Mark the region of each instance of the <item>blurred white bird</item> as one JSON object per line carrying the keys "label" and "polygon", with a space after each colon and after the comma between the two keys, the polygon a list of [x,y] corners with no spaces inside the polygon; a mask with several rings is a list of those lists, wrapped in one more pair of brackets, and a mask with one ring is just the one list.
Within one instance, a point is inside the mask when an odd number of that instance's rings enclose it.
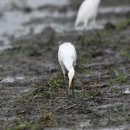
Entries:
{"label": "blurred white bird", "polygon": [[83,29],[87,29],[88,28],[88,24],[91,23],[91,25],[93,25],[94,27],[95,23],[95,19],[97,15],[98,9],[99,3],[100,5],[100,0],[84,0],[79,9],[75,23],[75,24],[76,29],[80,23],[83,23]]}
{"label": "blurred white bird", "polygon": [[74,94],[74,84],[71,82],[74,82],[74,77],[75,73],[74,66],[76,65],[76,61],[77,55],[74,45],[70,44],[72,43],[67,42],[65,43],[64,43],[59,46],[58,55],[59,64],[60,64],[65,80],[66,79],[65,75],[66,73],[66,69],[68,72],[69,84],[67,90],[67,94],[69,94],[69,91],[72,83],[72,89]]}

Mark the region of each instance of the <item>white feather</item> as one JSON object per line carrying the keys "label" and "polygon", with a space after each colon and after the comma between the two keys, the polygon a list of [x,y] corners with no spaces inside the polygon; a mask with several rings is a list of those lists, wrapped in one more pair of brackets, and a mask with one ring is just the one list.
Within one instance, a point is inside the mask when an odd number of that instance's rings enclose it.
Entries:
{"label": "white feather", "polygon": [[58,55],[59,64],[60,64],[64,77],[65,77],[65,72],[67,69],[68,73],[69,82],[68,89],[69,89],[71,85],[72,81],[74,77],[75,72],[74,67],[76,64],[76,59],[77,57],[75,48],[72,44],[67,42],[68,43],[64,43],[59,46]]}
{"label": "white feather", "polygon": [[68,43],[64,43],[59,46],[58,55],[58,59],[64,75],[66,70],[69,71],[74,68],[74,67],[76,64],[76,57],[77,59],[75,47],[70,43],[66,42]]}
{"label": "white feather", "polygon": [[76,28],[79,24],[79,23],[83,23],[83,26],[87,29],[88,22],[93,21],[95,21],[95,19],[97,15],[98,8],[100,1],[101,0],[84,0],[80,7],[78,11],[76,20],[75,25]]}

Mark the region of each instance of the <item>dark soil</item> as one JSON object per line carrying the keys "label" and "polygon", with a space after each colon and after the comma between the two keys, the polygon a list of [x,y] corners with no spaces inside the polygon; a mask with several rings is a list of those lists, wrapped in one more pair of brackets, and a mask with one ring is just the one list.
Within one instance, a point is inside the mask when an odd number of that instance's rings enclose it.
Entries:
{"label": "dark soil", "polygon": [[[0,53],[0,129],[11,130],[41,130],[47,128],[58,128],[62,127],[68,128],[77,127],[88,130],[89,129],[95,129],[117,127],[125,125],[129,130],[130,118],[130,94],[125,93],[125,90],[130,87],[130,20],[129,19],[115,25],[111,24],[107,24],[105,29],[101,30],[96,30],[84,32],[67,32],[63,34],[58,34],[50,27],[46,28],[42,33],[35,35],[31,34],[20,39],[12,39],[12,48]],[[66,97],[66,89],[67,85],[65,84],[57,58],[58,45],[65,41],[70,41],[75,45],[78,55],[77,65],[75,69],[76,70],[75,83],[75,97]],[[16,79],[19,75],[25,78],[21,80],[14,80],[14,82],[2,82],[7,75]]]}
{"label": "dark soil", "polygon": [[[101,127],[117,125],[129,124],[130,120],[130,94],[125,94],[125,89],[129,87],[130,81],[130,45],[129,47],[130,34],[129,30],[130,28],[128,24],[122,26],[116,25],[116,29],[112,30],[111,29],[107,30],[106,29],[99,31],[95,30],[78,35],[76,32],[67,33],[62,36],[55,33],[52,29],[48,28],[40,34],[33,36],[27,36],[27,38],[20,39],[16,39],[12,42],[13,48],[7,50],[0,54],[1,63],[0,70],[0,76],[4,77],[7,75],[16,76],[20,74],[26,78],[20,82],[16,81],[12,83],[4,83],[0,84],[1,92],[1,97],[0,95],[1,102],[0,107],[1,111],[0,115],[1,119],[1,128],[24,129],[31,129],[33,128],[38,129],[46,127],[65,127],[77,125],[81,122],[85,122],[89,121],[89,127]],[[75,97],[71,97],[67,98],[65,90],[66,86],[64,82],[60,67],[58,64],[57,57],[58,44],[64,40],[71,41],[76,47],[78,54],[78,59],[76,68]],[[28,88],[32,89],[26,93],[20,94],[19,91]],[[5,116],[5,120],[1,118]]]}

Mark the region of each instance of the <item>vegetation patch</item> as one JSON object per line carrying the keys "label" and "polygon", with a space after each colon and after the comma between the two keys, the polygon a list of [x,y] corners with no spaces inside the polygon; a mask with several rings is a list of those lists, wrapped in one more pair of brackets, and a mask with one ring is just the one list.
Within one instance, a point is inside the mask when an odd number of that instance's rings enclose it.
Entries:
{"label": "vegetation patch", "polygon": [[128,78],[126,75],[121,75],[117,76],[110,80],[110,84],[122,83],[123,82]]}
{"label": "vegetation patch", "polygon": [[117,24],[116,23],[116,28],[119,29],[124,29],[129,26],[130,26],[130,18],[127,19],[122,21]]}

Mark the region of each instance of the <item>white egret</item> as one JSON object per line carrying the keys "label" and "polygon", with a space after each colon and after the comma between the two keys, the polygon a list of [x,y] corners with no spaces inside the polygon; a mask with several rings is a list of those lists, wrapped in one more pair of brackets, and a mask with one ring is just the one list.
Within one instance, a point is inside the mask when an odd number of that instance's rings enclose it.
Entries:
{"label": "white egret", "polygon": [[88,28],[88,24],[91,23],[92,23],[91,26],[93,24],[94,27],[95,23],[95,19],[97,15],[98,9],[99,3],[100,5],[100,0],[84,0],[80,7],[78,11],[77,16],[75,23],[75,27],[77,28],[80,23],[83,23],[83,28],[86,29]]}
{"label": "white egret", "polygon": [[58,55],[58,60],[60,65],[65,79],[66,79],[65,74],[66,76],[66,71],[67,69],[68,73],[69,82],[67,90],[67,94],[69,94],[70,88],[72,83],[73,95],[74,93],[74,82],[73,84],[74,80],[74,77],[75,73],[74,66],[76,65],[76,61],[77,55],[74,45],[70,44],[72,43],[66,42],[64,43],[59,46]]}

